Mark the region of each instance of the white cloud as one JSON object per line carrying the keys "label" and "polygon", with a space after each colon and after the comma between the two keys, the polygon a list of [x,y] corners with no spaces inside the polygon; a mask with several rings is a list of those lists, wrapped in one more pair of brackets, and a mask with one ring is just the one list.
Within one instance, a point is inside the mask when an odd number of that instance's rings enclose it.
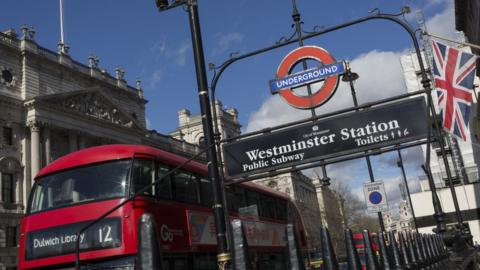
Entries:
{"label": "white cloud", "polygon": [[427,31],[432,34],[452,39],[457,40],[461,39],[461,34],[455,30],[455,18],[454,1],[448,1],[436,0],[435,3],[439,3],[446,4],[445,9],[441,12],[426,20]]}
{"label": "white cloud", "polygon": [[153,45],[150,49],[150,53],[156,56],[158,56],[162,55],[166,52],[167,48],[167,42],[165,37],[163,37]]}
{"label": "white cloud", "polygon": [[150,119],[147,117],[146,120],[146,125],[147,129],[151,129],[152,128]]}
{"label": "white cloud", "polygon": [[164,78],[164,73],[163,69],[156,69],[151,75],[148,83],[149,89],[155,89],[158,85],[160,81]]}
{"label": "white cloud", "polygon": [[172,45],[167,42],[166,38],[162,38],[154,44],[149,50],[150,54],[156,62],[172,62],[179,66],[183,67],[186,63],[187,57],[191,50],[191,44],[190,40],[185,40],[176,44]]}
{"label": "white cloud", "polygon": [[178,47],[176,49],[168,51],[167,55],[170,59],[174,59],[175,63],[180,66],[185,66],[187,57],[187,55],[191,50],[191,45],[190,41],[185,41],[181,43],[180,43]]}
{"label": "white cloud", "polygon": [[225,35],[220,36],[218,43],[219,50],[223,52],[227,51],[232,45],[236,43],[240,43],[244,40],[245,36],[243,34],[235,32],[230,32],[232,33],[223,34]]}
{"label": "white cloud", "polygon": [[172,67],[170,66],[184,67],[191,51],[191,45],[189,40],[186,40],[175,45],[176,46],[171,46],[167,41],[167,39],[163,37],[150,47],[146,54],[146,57],[141,65],[151,67],[150,74],[146,77],[148,78],[146,82],[149,89],[155,89],[162,80],[164,80],[167,75],[167,71],[166,66]]}

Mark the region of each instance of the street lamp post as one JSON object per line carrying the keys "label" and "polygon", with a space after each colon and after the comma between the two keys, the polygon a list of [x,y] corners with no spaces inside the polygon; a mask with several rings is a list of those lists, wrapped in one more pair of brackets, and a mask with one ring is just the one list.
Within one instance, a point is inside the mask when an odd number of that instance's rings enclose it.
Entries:
{"label": "street lamp post", "polygon": [[399,159],[397,163],[397,166],[401,169],[403,181],[406,189],[407,195],[409,202],[410,207],[412,214],[414,224],[416,232],[418,233],[418,228],[415,214],[412,202],[409,188],[407,180],[402,157],[401,152],[400,150],[396,150],[398,151],[398,157]]}
{"label": "street lamp post", "polygon": [[[342,76],[342,81],[347,82],[348,82],[351,90],[351,93],[355,107],[358,107],[358,102],[354,86],[354,81],[358,79],[359,75],[356,73],[351,71],[348,61],[346,64],[346,73]],[[366,158],[367,166],[369,174],[370,182],[375,182],[375,181],[371,164],[370,156],[367,155]],[[383,219],[382,212],[378,211],[380,212],[377,212],[379,223],[381,231],[385,231],[385,227]]]}
{"label": "street lamp post", "polygon": [[226,233],[225,213],[223,195],[221,188],[219,169],[218,164],[216,147],[214,137],[211,111],[211,107],[209,102],[208,87],[203,49],[199,19],[197,0],[175,0],[171,3],[166,0],[156,0],[157,7],[162,11],[181,5],[186,5],[188,11],[194,57],[198,92],[200,104],[203,130],[206,145],[210,148],[207,150],[208,168],[209,176],[211,181],[213,204],[213,211],[215,222],[217,246],[218,252],[217,259],[220,269],[224,269],[226,264],[230,261],[231,257],[228,249]]}

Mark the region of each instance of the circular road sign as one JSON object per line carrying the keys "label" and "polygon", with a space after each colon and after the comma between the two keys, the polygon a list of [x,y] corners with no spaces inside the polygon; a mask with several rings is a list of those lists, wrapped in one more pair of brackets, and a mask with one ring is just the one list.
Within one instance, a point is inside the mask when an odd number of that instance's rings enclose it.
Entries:
{"label": "circular road sign", "polygon": [[[333,95],[337,88],[339,81],[339,75],[326,78],[322,86],[318,89],[312,89],[312,95],[303,96],[295,94],[291,89],[284,89],[279,91],[279,93],[285,100],[288,103],[292,106],[301,109],[309,109],[317,107],[328,101]],[[280,64],[277,70],[277,78],[281,78],[289,75],[295,65],[305,59],[312,59],[322,63],[324,65],[334,64],[336,61],[325,49],[315,46],[303,46],[292,51],[287,55],[285,57]]]}
{"label": "circular road sign", "polygon": [[381,203],[383,199],[383,197],[381,193],[376,191],[369,193],[369,200],[372,204],[376,205]]}

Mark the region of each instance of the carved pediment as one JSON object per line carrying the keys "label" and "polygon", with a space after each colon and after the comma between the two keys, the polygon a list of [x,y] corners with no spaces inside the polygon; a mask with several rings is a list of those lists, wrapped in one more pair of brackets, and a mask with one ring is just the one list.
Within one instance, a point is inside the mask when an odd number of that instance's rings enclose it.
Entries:
{"label": "carved pediment", "polygon": [[129,127],[133,127],[133,121],[128,117],[119,111],[119,109],[108,101],[107,99],[97,93],[91,92],[93,93],[85,93],[80,95],[76,95],[62,100],[62,104],[61,104],[64,109],[70,110],[87,115],[88,116],[108,121],[117,124]]}
{"label": "carved pediment", "polygon": [[100,90],[86,90],[66,93],[43,96],[35,99],[35,101],[39,101],[43,104],[53,108],[58,108],[67,112],[71,112],[106,121],[126,127],[138,127],[138,125],[133,118],[122,110]]}

